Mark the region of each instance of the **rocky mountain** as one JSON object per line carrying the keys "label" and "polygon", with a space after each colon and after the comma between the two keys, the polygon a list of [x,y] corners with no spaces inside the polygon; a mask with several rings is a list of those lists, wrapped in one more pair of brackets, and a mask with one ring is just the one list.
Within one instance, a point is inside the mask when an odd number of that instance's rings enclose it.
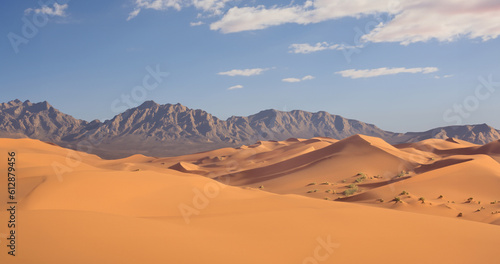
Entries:
{"label": "rocky mountain", "polygon": [[152,101],[147,101],[137,107],[129,109],[104,122],[96,120],[89,122],[73,118],[72,116],[62,113],[46,102],[37,103],[14,101],[0,104],[0,137],[8,137],[12,138],[27,137],[53,142],[59,145],[94,153],[106,158],[122,157],[139,153],[154,156],[168,156],[179,155],[225,147],[234,147],[246,144],[251,144],[259,140],[283,140],[293,137],[308,138],[320,136],[341,139],[357,134],[361,134],[379,137],[393,144],[418,141],[429,138],[444,138],[453,137],[479,144],[484,144],[500,138],[500,132],[486,125],[454,126],[439,128],[424,132],[396,133],[385,131],[373,125],[331,114],[322,111],[315,113],[297,110],[286,112],[274,110],[267,110],[245,117],[235,116],[222,120],[202,110],[188,108],[179,104],[170,104],[160,105]]}
{"label": "rocky mountain", "polygon": [[77,119],[69,115],[62,113],[51,106],[48,102],[32,103],[28,100],[24,102],[18,100],[14,100],[7,103],[0,103],[0,136],[13,138],[22,137],[27,137],[56,142],[60,142],[62,138],[70,134],[77,133],[83,130],[87,130],[99,125],[99,121],[89,122]]}

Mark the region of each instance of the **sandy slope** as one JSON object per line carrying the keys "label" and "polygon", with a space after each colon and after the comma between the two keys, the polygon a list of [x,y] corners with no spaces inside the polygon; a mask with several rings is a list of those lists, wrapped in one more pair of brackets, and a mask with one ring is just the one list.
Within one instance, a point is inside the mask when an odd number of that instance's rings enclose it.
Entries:
{"label": "sandy slope", "polygon": [[[0,139],[0,160],[6,160],[6,152],[14,150],[18,153],[18,255],[14,258],[6,255],[5,242],[6,224],[0,225],[0,263],[284,263],[470,263],[474,262],[495,263],[497,246],[500,242],[500,226],[442,216],[440,205],[413,203],[406,197],[404,203],[387,202],[378,204],[362,195],[391,197],[391,193],[405,187],[411,193],[431,197],[438,193],[444,194],[445,199],[466,199],[469,195],[486,202],[498,193],[498,162],[484,154],[458,155],[445,157],[423,151],[418,157],[407,148],[395,148],[380,140],[363,136],[356,136],[342,141],[321,138],[275,142],[263,142],[237,149],[225,149],[175,158],[154,158],[137,155],[121,160],[103,160],[93,155],[72,151],[31,139]],[[332,199],[343,195],[327,193],[306,193],[310,188],[343,190],[361,171],[368,176],[363,184],[371,184],[352,197],[354,203],[327,201],[318,198],[328,194]],[[450,159],[467,161],[433,169],[420,167]],[[467,219],[466,207],[478,207],[475,203],[456,204]],[[392,180],[402,167],[412,173]],[[476,221],[498,223],[498,218],[479,217]],[[7,213],[2,209],[0,216],[2,223],[7,219]],[[0,195],[0,204],[5,205],[5,195]],[[178,171],[182,168],[204,175]],[[469,177],[467,170],[477,172],[474,177]],[[311,181],[318,181],[316,186],[305,186]],[[219,183],[209,177],[216,178],[232,186]],[[428,206],[436,211],[418,209]],[[5,190],[5,182],[1,181],[0,189]],[[278,172],[287,167],[286,175]],[[382,178],[369,178],[379,173]],[[319,185],[329,179],[329,185]],[[254,182],[251,177],[264,179]],[[5,171],[4,161],[0,170]],[[263,186],[263,190],[251,187]]]}

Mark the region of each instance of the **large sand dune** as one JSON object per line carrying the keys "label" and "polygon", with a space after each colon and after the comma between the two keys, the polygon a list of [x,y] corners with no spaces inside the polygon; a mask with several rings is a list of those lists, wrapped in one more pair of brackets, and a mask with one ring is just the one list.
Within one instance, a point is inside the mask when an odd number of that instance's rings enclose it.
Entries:
{"label": "large sand dune", "polygon": [[[284,263],[497,263],[497,248],[500,243],[500,214],[491,213],[500,210],[500,182],[500,164],[495,160],[498,150],[494,142],[489,146],[479,146],[460,141],[432,140],[409,144],[392,146],[380,139],[366,136],[355,136],[339,141],[327,138],[293,139],[282,141],[265,141],[235,149],[228,148],[180,157],[160,158],[137,155],[118,160],[103,160],[96,156],[29,139],[0,139],[0,160],[7,160],[7,151],[16,151],[18,212],[16,257],[8,256],[5,244],[6,224],[0,224],[0,263]],[[9,212],[1,210],[0,220],[6,223]],[[357,188],[352,194],[342,194],[346,190],[355,189],[349,184],[356,184]],[[0,190],[6,190],[6,180],[0,182]],[[1,194],[0,203],[5,206],[7,197]],[[5,172],[7,164],[2,161],[0,169]],[[390,201],[398,196],[402,202]]]}

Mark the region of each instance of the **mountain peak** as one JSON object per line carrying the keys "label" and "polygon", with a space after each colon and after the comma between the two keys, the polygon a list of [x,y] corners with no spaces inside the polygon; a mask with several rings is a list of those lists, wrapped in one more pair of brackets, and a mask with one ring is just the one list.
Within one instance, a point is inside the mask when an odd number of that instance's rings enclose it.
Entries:
{"label": "mountain peak", "polygon": [[144,102],[139,106],[137,107],[141,109],[147,108],[151,108],[159,106],[160,105],[156,103],[156,102],[152,100],[149,100]]}

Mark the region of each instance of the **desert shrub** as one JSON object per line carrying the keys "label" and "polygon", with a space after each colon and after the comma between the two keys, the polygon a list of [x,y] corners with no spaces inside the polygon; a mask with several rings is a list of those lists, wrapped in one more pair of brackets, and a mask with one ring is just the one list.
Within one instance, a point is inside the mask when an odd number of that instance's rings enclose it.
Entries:
{"label": "desert shrub", "polygon": [[410,194],[406,191],[402,191],[400,195],[408,195]]}
{"label": "desert shrub", "polygon": [[441,199],[445,196],[441,195],[437,198],[440,199]]}
{"label": "desert shrub", "polygon": [[315,182],[311,182],[313,183],[310,183],[306,186],[310,186],[318,184]]}
{"label": "desert shrub", "polygon": [[330,185],[330,183],[328,182],[325,182],[321,183],[321,185]]}
{"label": "desert shrub", "polygon": [[348,196],[352,195],[358,191],[358,187],[356,186],[353,187],[346,190],[344,190],[343,194],[344,196]]}
{"label": "desert shrub", "polygon": [[360,183],[364,181],[367,177],[364,175],[360,177],[358,177],[355,181],[355,183]]}
{"label": "desert shrub", "polygon": [[463,215],[464,214],[460,212],[457,216],[458,217],[462,217]]}
{"label": "desert shrub", "polygon": [[466,203],[471,203],[473,201],[473,197],[471,197],[467,199]]}
{"label": "desert shrub", "polygon": [[357,188],[357,185],[354,183],[352,184],[347,185],[347,188]]}
{"label": "desert shrub", "polygon": [[345,179],[341,181],[343,182],[341,183],[345,183],[347,180]]}
{"label": "desert shrub", "polygon": [[423,203],[425,203],[425,198],[424,197],[420,197],[419,200],[420,201]]}
{"label": "desert shrub", "polygon": [[265,187],[262,185],[258,187],[260,188],[258,189],[263,189]]}
{"label": "desert shrub", "polygon": [[376,201],[378,201],[382,203],[384,202],[384,199],[381,198]]}
{"label": "desert shrub", "polygon": [[394,198],[393,201],[395,201],[397,203],[402,203],[402,201],[400,197],[398,196]]}
{"label": "desert shrub", "polygon": [[489,203],[492,204],[496,204],[497,203],[496,199],[495,201]]}

